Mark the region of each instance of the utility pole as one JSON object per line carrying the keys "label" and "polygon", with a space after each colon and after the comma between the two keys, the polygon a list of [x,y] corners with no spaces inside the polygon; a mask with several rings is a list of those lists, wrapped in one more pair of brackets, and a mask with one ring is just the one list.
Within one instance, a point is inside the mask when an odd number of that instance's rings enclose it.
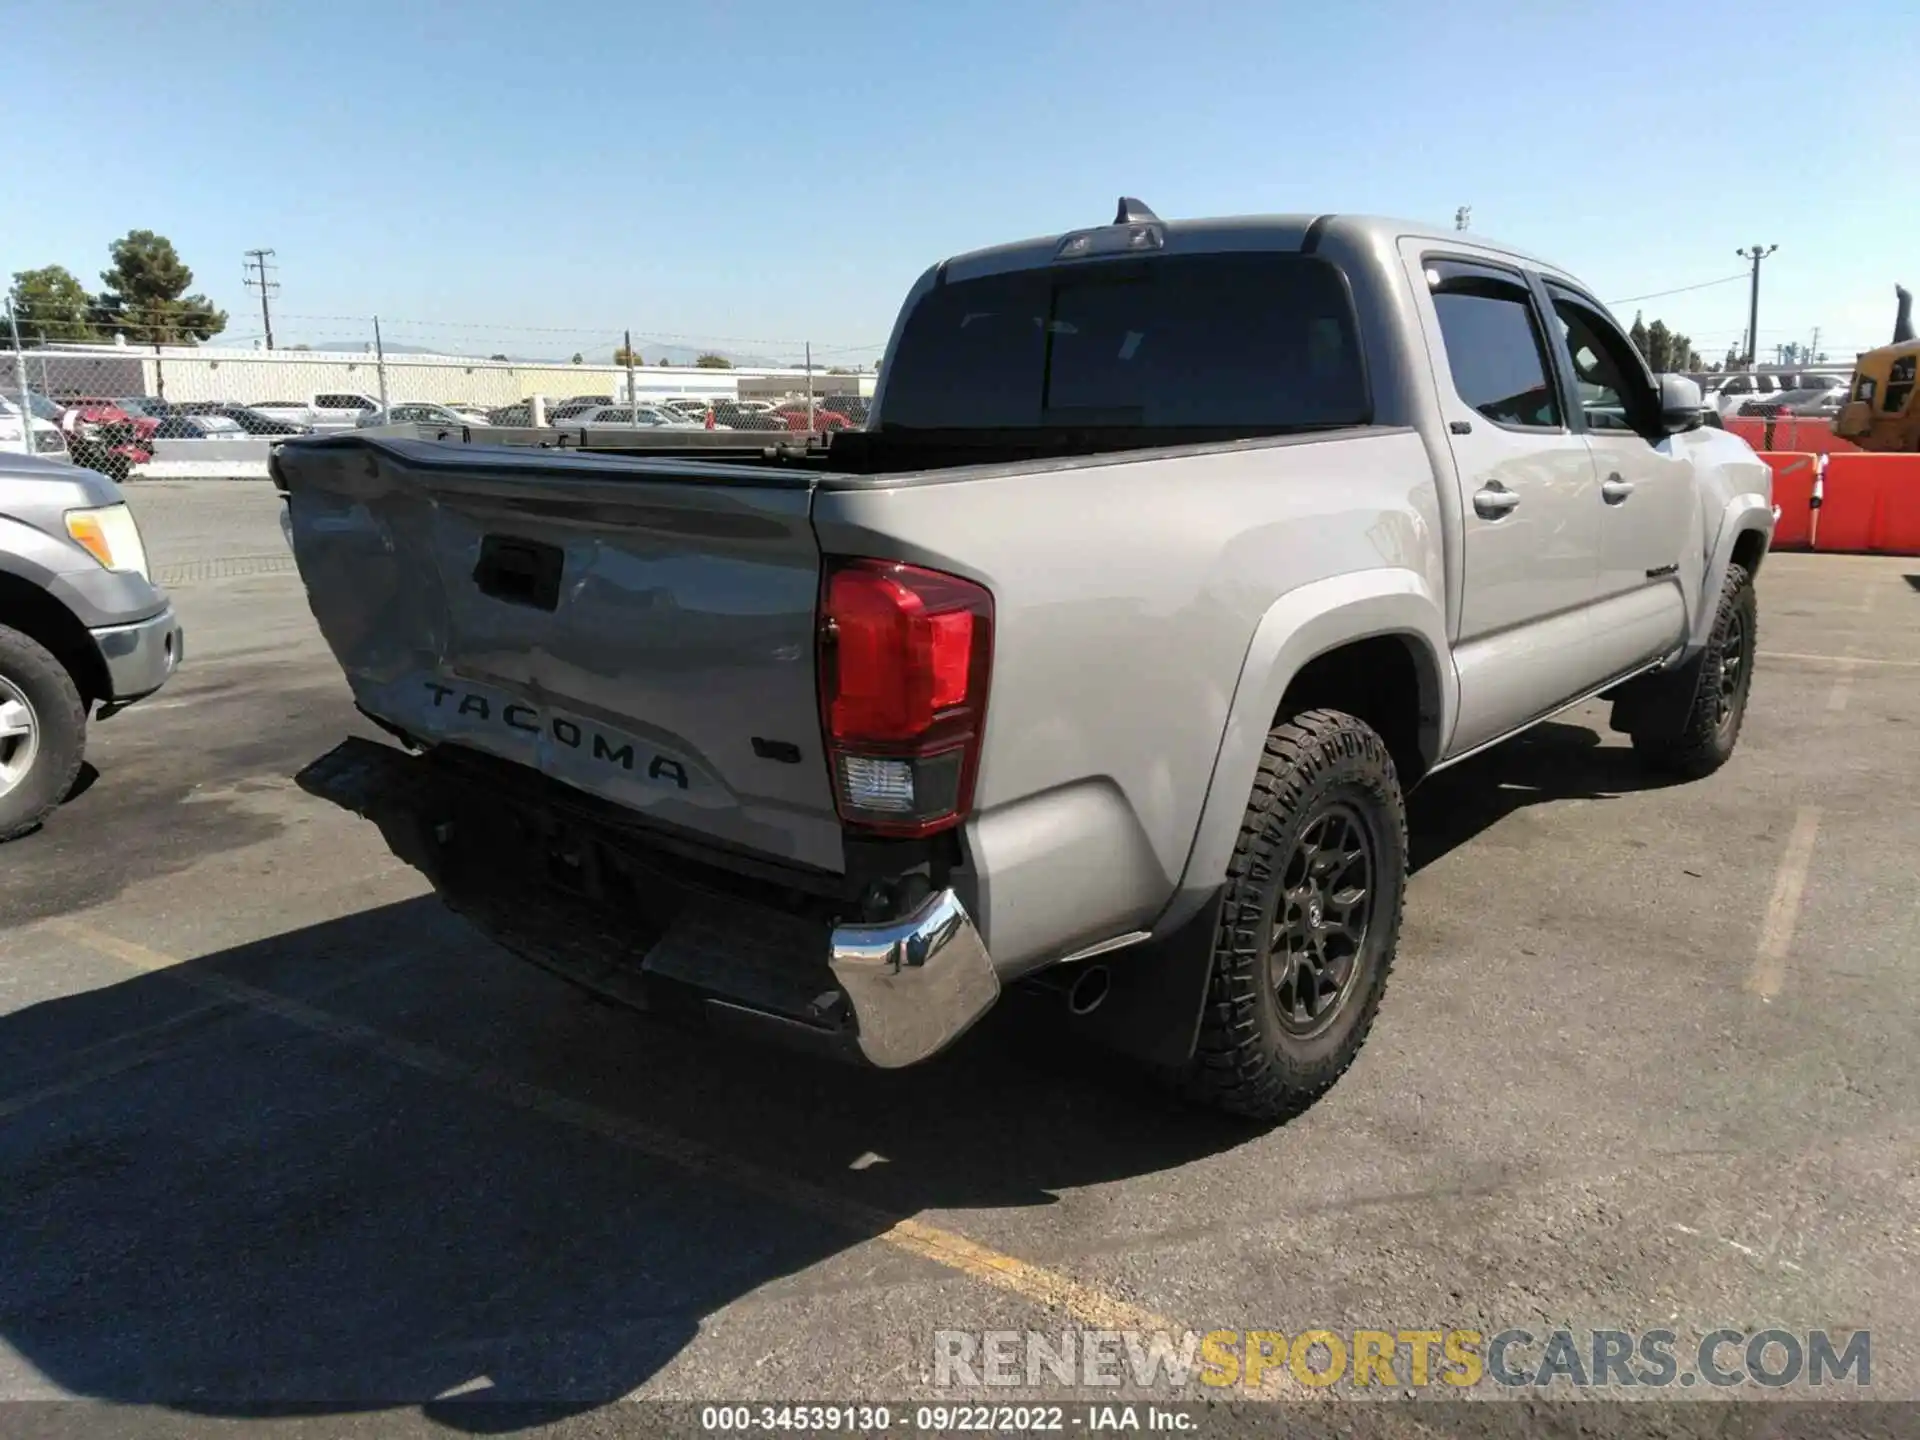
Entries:
{"label": "utility pole", "polygon": [[1761,262],[1777,250],[1777,245],[1762,246],[1755,244],[1750,247],[1737,250],[1736,255],[1751,262],[1750,314],[1748,332],[1747,359],[1750,369],[1757,364],[1757,326]]}
{"label": "utility pole", "polygon": [[269,302],[270,295],[278,292],[279,284],[268,276],[271,268],[267,262],[276,252],[271,249],[254,249],[243,252],[247,261],[245,283],[247,287],[259,290],[266,350],[274,349]]}
{"label": "utility pole", "polygon": [[1821,327],[1813,326],[1808,358],[1811,363],[1820,363],[1819,350],[1818,344],[1821,331]]}
{"label": "utility pole", "polygon": [[1455,221],[1455,231],[1465,231],[1469,228],[1471,217],[1471,207],[1463,205],[1456,210]]}
{"label": "utility pole", "polygon": [[384,348],[379,316],[372,316],[380,406],[383,413],[389,408],[389,399],[386,367],[384,357]]}
{"label": "utility pole", "polygon": [[10,297],[6,304],[12,344],[15,373],[14,378],[17,388],[21,419],[21,441],[23,452],[32,456],[36,451],[33,427],[35,416],[30,404],[30,392],[27,371],[15,307]]}

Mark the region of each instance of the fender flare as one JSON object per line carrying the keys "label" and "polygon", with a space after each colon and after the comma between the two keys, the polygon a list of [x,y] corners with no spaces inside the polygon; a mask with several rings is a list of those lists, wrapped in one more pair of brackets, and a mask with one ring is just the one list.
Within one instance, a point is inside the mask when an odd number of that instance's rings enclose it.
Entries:
{"label": "fender flare", "polygon": [[61,576],[94,563],[84,552],[36,527],[7,515],[0,515],[0,571],[42,589],[51,590],[56,587]]}
{"label": "fender flare", "polygon": [[1176,900],[1162,920],[1170,925],[1180,921],[1181,896],[1202,897],[1222,882],[1241,826],[1264,744],[1289,684],[1308,662],[1343,645],[1380,636],[1399,635],[1411,640],[1422,676],[1422,749],[1429,764],[1437,758],[1457,716],[1458,696],[1443,607],[1419,573],[1398,567],[1353,572],[1309,583],[1279,597],[1260,620],[1248,646]]}
{"label": "fender flare", "polygon": [[1721,520],[1704,573],[1702,593],[1686,652],[1688,656],[1704,649],[1708,642],[1717,612],[1716,601],[1735,547],[1742,535],[1755,532],[1761,533],[1769,547],[1774,530],[1774,512],[1770,496],[1759,492],[1745,492],[1731,497],[1723,507]]}

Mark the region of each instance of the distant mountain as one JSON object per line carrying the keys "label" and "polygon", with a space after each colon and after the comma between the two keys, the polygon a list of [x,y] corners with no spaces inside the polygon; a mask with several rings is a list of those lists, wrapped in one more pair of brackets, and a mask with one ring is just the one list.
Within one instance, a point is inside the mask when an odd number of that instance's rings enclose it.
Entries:
{"label": "distant mountain", "polygon": [[[314,352],[343,353],[372,353],[372,342],[334,341],[303,347]],[[443,353],[434,347],[399,343],[386,343],[382,346],[386,354],[434,354]]]}
{"label": "distant mountain", "polygon": [[[686,345],[658,345],[641,340],[636,347],[648,364],[657,364],[664,359],[674,368],[690,368],[701,355],[718,353],[738,368],[800,368],[804,361],[798,357],[782,359]],[[430,346],[390,342],[383,345],[386,355],[449,355],[453,358],[490,359],[488,355],[467,356]],[[313,352],[371,354],[370,344],[350,341],[333,341],[306,347]],[[572,360],[570,353],[545,356],[507,355],[508,363],[548,365],[566,365]],[[612,351],[585,355],[585,363],[605,366],[612,364]]]}

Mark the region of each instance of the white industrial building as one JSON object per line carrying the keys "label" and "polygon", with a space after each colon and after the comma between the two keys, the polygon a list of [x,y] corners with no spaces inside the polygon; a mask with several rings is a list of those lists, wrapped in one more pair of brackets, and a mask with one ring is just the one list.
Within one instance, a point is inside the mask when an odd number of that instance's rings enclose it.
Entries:
{"label": "white industrial building", "polygon": [[254,349],[213,345],[144,347],[121,344],[57,344],[21,353],[0,352],[0,391],[18,388],[17,366],[24,365],[27,387],[55,399],[82,396],[158,396],[172,401],[209,400],[244,404],[299,401],[323,392],[358,393],[386,403],[426,401],[500,407],[540,394],[556,399],[593,393],[625,398],[629,373],[638,397],[776,398],[791,395],[873,394],[875,373],[832,373],[820,368],[751,368],[713,369],[685,366],[587,364],[485,360],[467,356]]}

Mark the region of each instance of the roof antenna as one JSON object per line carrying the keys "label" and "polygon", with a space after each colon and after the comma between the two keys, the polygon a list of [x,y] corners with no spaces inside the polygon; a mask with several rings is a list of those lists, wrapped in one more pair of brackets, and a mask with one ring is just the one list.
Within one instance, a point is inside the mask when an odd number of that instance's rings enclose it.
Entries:
{"label": "roof antenna", "polygon": [[1123,196],[1119,199],[1116,217],[1112,223],[1116,225],[1151,223],[1159,223],[1159,217],[1143,202],[1136,198]]}

